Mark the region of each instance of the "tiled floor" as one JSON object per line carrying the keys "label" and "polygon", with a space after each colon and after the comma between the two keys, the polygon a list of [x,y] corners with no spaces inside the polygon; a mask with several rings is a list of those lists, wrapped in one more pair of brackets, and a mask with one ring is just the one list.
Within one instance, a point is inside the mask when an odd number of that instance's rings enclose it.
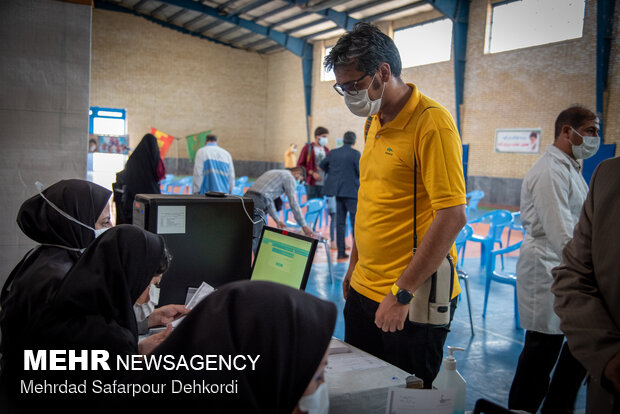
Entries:
{"label": "tiled floor", "polygon": [[[518,357],[522,349],[524,330],[516,329],[513,314],[513,286],[492,283],[486,318],[482,317],[485,275],[480,267],[480,248],[469,242],[466,249],[466,256],[463,269],[469,274],[472,311],[475,335],[471,335],[467,303],[464,291],[460,301],[445,345],[464,347],[465,352],[456,352],[458,370],[467,382],[466,410],[472,410],[476,401],[481,397],[505,406],[507,405],[508,393],[512,380]],[[317,253],[306,291],[317,296],[334,302],[339,310],[338,318],[334,334],[337,338],[344,339],[344,321],[342,313],[344,302],[342,295],[341,282],[349,263],[345,261],[335,262],[336,252],[331,250],[335,283],[331,284],[324,248]],[[585,412],[585,387],[581,388],[576,407],[576,412]],[[505,257],[505,266],[507,270],[515,268],[517,256]],[[329,238],[329,228],[324,227],[322,233]],[[484,227],[474,227],[477,233],[484,231]],[[443,354],[447,355],[447,347]]]}

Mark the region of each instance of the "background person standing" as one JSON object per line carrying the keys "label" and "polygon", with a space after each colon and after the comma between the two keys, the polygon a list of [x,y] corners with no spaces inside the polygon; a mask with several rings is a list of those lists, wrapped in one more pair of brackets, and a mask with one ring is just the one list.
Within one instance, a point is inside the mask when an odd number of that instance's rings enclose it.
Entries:
{"label": "background person standing", "polygon": [[[521,220],[526,232],[517,266],[517,294],[521,325],[526,331],[524,347],[520,356],[509,395],[509,408],[537,412],[544,398],[542,413],[572,413],[580,385],[585,376],[585,370],[573,356],[565,342],[559,319],[553,309],[552,279],[551,269],[560,264],[562,249],[570,240],[588,191],[578,160],[593,156],[599,145],[599,120],[593,112],[581,106],[573,106],[559,113],[555,123],[555,140],[527,173],[522,183],[521,196]],[[550,383],[549,376],[555,365],[555,370]]]}
{"label": "background person standing", "polygon": [[326,146],[328,142],[328,137],[329,131],[325,128],[320,126],[315,129],[314,138],[314,142],[304,145],[297,161],[297,165],[305,168],[307,176],[305,180],[306,184],[306,191],[307,199],[318,198],[323,198],[323,188],[324,172],[319,167],[320,162],[329,154],[329,150]]}
{"label": "background person standing", "polygon": [[327,175],[324,191],[325,195],[330,196],[335,196],[336,202],[336,234],[338,254],[339,260],[350,257],[346,252],[345,240],[346,230],[346,217],[349,212],[352,228],[355,226],[355,216],[357,208],[357,200],[359,185],[359,161],[361,156],[360,152],[352,148],[356,141],[355,133],[348,131],[344,134],[342,147],[332,150],[324,160],[320,163],[320,167]]}

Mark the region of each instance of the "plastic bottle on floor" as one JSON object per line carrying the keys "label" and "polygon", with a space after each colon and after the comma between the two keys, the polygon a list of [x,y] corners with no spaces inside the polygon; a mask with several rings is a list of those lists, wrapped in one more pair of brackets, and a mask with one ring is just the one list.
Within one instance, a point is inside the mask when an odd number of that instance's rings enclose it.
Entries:
{"label": "plastic bottle on floor", "polygon": [[464,351],[464,348],[448,346],[449,354],[444,360],[443,366],[433,384],[433,387],[440,390],[456,389],[455,401],[453,409],[453,414],[463,414],[464,412],[466,387],[466,382],[457,370],[456,367],[456,360],[453,355],[454,350]]}

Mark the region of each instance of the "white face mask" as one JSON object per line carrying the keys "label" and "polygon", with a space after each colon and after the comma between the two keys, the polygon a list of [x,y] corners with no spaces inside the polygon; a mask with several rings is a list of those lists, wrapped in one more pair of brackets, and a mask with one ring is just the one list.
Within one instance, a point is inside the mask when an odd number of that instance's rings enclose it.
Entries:
{"label": "white face mask", "polygon": [[310,414],[327,414],[329,411],[329,397],[327,383],[323,382],[315,391],[315,392],[309,395],[302,396],[298,403],[299,409]]}
{"label": "white face mask", "polygon": [[320,137],[319,140],[319,144],[322,146],[326,146],[328,143],[328,138],[326,137]]}
{"label": "white face mask", "polygon": [[109,228],[96,229],[81,222],[62,210],[52,202],[44,196],[42,192],[43,186],[38,180],[35,184],[38,190],[40,196],[53,208],[60,214],[67,219],[76,223],[84,227],[93,231],[96,239],[98,237],[105,232]]}
{"label": "white face mask", "polygon": [[134,304],[133,308],[137,320],[142,321],[148,317],[154,310],[158,303],[159,299],[159,288],[155,287],[155,285],[150,285],[149,290],[149,299],[146,303],[142,304]]}
{"label": "white face mask", "polygon": [[577,159],[587,159],[595,155],[599,148],[600,144],[600,138],[596,136],[583,136],[576,131],[573,127],[570,128],[583,139],[582,144],[578,145],[571,144],[572,146],[573,156]]}
{"label": "white face mask", "polygon": [[100,229],[94,229],[95,238],[97,238],[102,235],[105,231],[109,230],[109,227],[104,227]]}
{"label": "white face mask", "polygon": [[[356,95],[352,95],[347,92],[344,93],[345,104],[354,115],[364,117],[372,116],[378,113],[381,107],[382,97],[385,90],[385,82],[381,95],[381,97],[374,101],[370,100],[367,89],[360,91]],[[369,88],[374,80],[376,72],[370,83]]]}

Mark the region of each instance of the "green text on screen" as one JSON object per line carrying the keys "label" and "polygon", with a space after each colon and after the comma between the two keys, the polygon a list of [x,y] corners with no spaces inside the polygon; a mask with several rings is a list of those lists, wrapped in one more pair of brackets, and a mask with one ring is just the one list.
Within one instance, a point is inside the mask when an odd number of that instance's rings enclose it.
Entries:
{"label": "green text on screen", "polygon": [[303,240],[266,230],[265,230],[253,271],[252,280],[263,280],[281,283],[297,289],[299,289],[303,277],[312,243]]}

